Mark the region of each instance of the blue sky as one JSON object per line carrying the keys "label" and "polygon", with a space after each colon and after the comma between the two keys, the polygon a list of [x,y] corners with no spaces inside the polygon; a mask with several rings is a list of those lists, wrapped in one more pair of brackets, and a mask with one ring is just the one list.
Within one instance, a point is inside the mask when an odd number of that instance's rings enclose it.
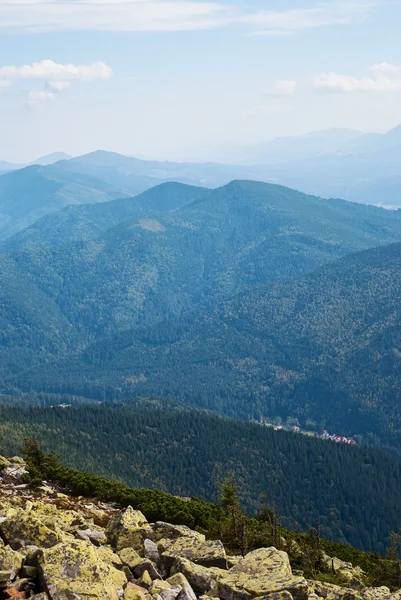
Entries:
{"label": "blue sky", "polygon": [[143,157],[197,160],[224,158],[232,147],[257,143],[282,135],[298,135],[315,129],[346,127],[369,131],[384,131],[401,123],[401,45],[398,38],[401,21],[401,2],[393,0],[330,0],[319,2],[308,0],[218,0],[211,2],[195,0],[0,0],[0,160],[22,161],[57,150],[78,154],[101,148]]}

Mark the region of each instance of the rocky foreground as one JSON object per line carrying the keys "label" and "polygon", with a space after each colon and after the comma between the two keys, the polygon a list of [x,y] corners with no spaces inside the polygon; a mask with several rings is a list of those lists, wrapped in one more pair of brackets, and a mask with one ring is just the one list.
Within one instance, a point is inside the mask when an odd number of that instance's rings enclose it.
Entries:
{"label": "rocky foreground", "polygon": [[301,572],[292,572],[287,553],[272,547],[255,550],[244,557],[228,556],[220,540],[206,540],[205,536],[184,526],[158,522],[150,525],[142,513],[129,507],[121,510],[118,506],[80,497],[72,497],[45,482],[40,486],[31,486],[23,482],[26,471],[24,461],[18,457],[7,459],[0,457],[0,599],[30,598],[36,600],[231,600],[317,600],[321,598],[332,600],[401,600],[401,590],[393,595],[387,587],[371,588],[366,586],[364,573],[350,564],[324,556],[333,571],[347,582],[343,587],[305,579]]}

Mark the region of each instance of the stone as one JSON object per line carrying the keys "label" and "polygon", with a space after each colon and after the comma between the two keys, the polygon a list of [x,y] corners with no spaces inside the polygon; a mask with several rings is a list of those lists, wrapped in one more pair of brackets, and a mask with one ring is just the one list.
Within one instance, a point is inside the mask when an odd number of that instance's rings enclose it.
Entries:
{"label": "stone", "polygon": [[24,565],[21,572],[21,576],[23,577],[32,578],[36,578],[38,574],[38,570],[37,567],[32,566]]}
{"label": "stone", "polygon": [[149,589],[149,588],[152,584],[152,579],[148,571],[146,569],[138,580],[138,585],[145,588],[145,589]]}
{"label": "stone", "polygon": [[10,466],[10,461],[6,458],[2,456],[0,456],[0,474],[6,467]]}
{"label": "stone", "polygon": [[171,586],[167,581],[161,580],[154,580],[149,588],[149,592],[151,593],[152,597],[157,598],[157,597],[162,591],[170,588]]}
{"label": "stone", "polygon": [[383,587],[374,588],[370,587],[365,589],[362,594],[362,598],[365,600],[387,600],[391,597],[391,593],[388,587],[382,586]]}
{"label": "stone", "polygon": [[205,541],[205,535],[202,534],[190,529],[189,527],[182,525],[175,525],[159,521],[152,525],[152,540],[156,542],[165,539],[175,540],[181,537],[189,537],[203,541]]}
{"label": "stone", "polygon": [[46,504],[42,502],[32,502],[28,501],[24,507],[10,507],[6,514],[6,520],[0,525],[0,529],[3,536],[14,549],[18,549],[28,545],[34,545],[44,548],[48,548],[60,542],[71,540],[73,539],[73,534],[79,529],[86,525],[80,513],[70,510],[59,510],[54,504]]}
{"label": "stone", "polygon": [[182,590],[181,586],[178,586],[174,587],[170,587],[161,591],[159,597],[162,600],[175,600],[179,596],[182,591]]}
{"label": "stone", "polygon": [[9,581],[15,577],[15,571],[13,570],[1,570],[0,573],[0,587],[2,586],[4,587],[7,583]]}
{"label": "stone", "polygon": [[118,555],[124,565],[126,565],[131,569],[135,567],[138,563],[142,561],[142,559],[136,551],[132,548],[124,548],[118,552]]}
{"label": "stone", "polygon": [[56,593],[53,597],[52,595],[52,600],[82,600],[80,596],[74,593],[70,592],[64,592],[62,593]]}
{"label": "stone", "polygon": [[[290,592],[286,591],[281,591],[283,592],[274,592],[266,595],[262,598],[258,599],[259,600],[293,600],[293,597]],[[312,600],[309,597],[308,600]]]}
{"label": "stone", "polygon": [[359,592],[346,587],[339,586],[334,584],[312,580],[308,581],[310,587],[313,591],[319,598],[323,598],[329,600],[362,600],[362,597]]}
{"label": "stone", "polygon": [[106,530],[107,540],[117,551],[126,547],[143,550],[143,540],[150,536],[146,534],[150,527],[144,515],[139,511],[135,510],[131,506],[121,511],[109,521]]}
{"label": "stone", "polygon": [[0,571],[16,570],[20,569],[22,565],[23,557],[19,552],[15,551],[9,546],[0,547]]}
{"label": "stone", "polygon": [[21,592],[16,589],[16,587],[12,586],[5,590],[5,594],[7,594],[7,597],[10,598],[16,599],[19,598],[26,598],[25,592],[21,591]]}
{"label": "stone", "polygon": [[145,539],[143,544],[144,546],[144,554],[145,558],[147,558],[156,563],[160,560],[160,556],[157,545],[156,543],[149,539]]}
{"label": "stone", "polygon": [[119,555],[115,553],[110,546],[101,546],[97,549],[97,553],[103,562],[109,563],[118,569],[121,569],[123,563]]}
{"label": "stone", "polygon": [[162,577],[155,564],[148,559],[142,559],[140,558],[138,562],[134,565],[130,566],[135,578],[141,577],[144,572],[147,571],[153,581],[154,580],[161,579]]}
{"label": "stone", "polygon": [[3,480],[6,480],[11,483],[15,482],[17,483],[23,481],[28,472],[23,465],[12,464],[2,469],[1,473]]}
{"label": "stone", "polygon": [[242,556],[227,556],[227,566],[229,570],[231,568],[240,562],[243,558]]}
{"label": "stone", "polygon": [[207,568],[194,563],[184,558],[177,558],[174,563],[171,569],[171,575],[181,573],[184,575],[195,592],[199,594],[204,594],[216,587],[216,583],[219,576],[223,575],[226,571],[216,568]]}
{"label": "stone", "polygon": [[178,596],[179,600],[196,600],[196,596],[191,586],[185,576],[181,573],[177,573],[168,578],[168,583],[174,587],[179,586],[183,589]]}
{"label": "stone", "polygon": [[53,600],[56,594],[74,593],[80,596],[82,600],[118,600],[118,591],[128,582],[124,574],[109,563],[103,562],[102,557],[97,548],[88,542],[74,539],[71,543],[60,543],[49,549],[42,549],[38,557],[38,565],[40,572],[40,579]]}
{"label": "stone", "polygon": [[143,588],[137,585],[130,582],[127,585],[124,591],[124,600],[151,600],[152,598],[148,592]]}
{"label": "stone", "polygon": [[75,533],[75,537],[85,540],[89,541],[95,545],[99,546],[107,542],[106,534],[102,531],[95,531],[91,529],[87,529],[85,530],[79,530]]}
{"label": "stone", "polygon": [[354,579],[364,582],[366,576],[362,569],[358,566],[354,568],[351,563],[343,561],[337,558],[329,556],[323,552],[322,555],[322,559],[323,563],[327,569],[336,574],[339,574],[345,581],[350,582]]}
{"label": "stone", "polygon": [[285,552],[272,548],[264,548],[251,552],[240,562],[218,578],[218,588],[220,600],[247,600],[253,598],[265,597],[269,594],[286,591],[290,592],[295,600],[308,600],[309,586],[305,578],[293,576],[288,556]]}
{"label": "stone", "polygon": [[182,537],[170,543],[163,540],[159,542],[158,547],[161,553],[161,560],[168,571],[170,569],[176,558],[184,558],[202,566],[209,567],[227,568],[227,562],[226,553],[222,542],[218,540],[214,541],[206,541],[193,537]]}

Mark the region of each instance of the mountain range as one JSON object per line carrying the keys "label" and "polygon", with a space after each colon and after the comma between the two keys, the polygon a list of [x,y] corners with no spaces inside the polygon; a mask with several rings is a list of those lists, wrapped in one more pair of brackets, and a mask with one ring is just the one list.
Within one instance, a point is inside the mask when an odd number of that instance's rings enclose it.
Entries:
{"label": "mountain range", "polygon": [[396,449],[400,448],[400,425],[397,412],[399,315],[396,300],[400,291],[401,214],[371,206],[310,196],[283,187],[247,181],[235,181],[214,191],[180,184],[163,184],[135,197],[91,205],[70,207],[40,220],[8,242],[8,251],[0,256],[1,382],[3,392],[36,391],[68,392],[99,399],[141,394],[164,396],[244,419],[298,419],[299,424],[327,427]]}
{"label": "mountain range", "polygon": [[0,162],[0,243],[44,216],[68,205],[85,204],[132,196],[163,182],[178,182],[199,187],[216,188],[236,179],[255,180],[274,183],[326,198],[339,198],[393,208],[401,205],[401,179],[400,175],[401,147],[401,125],[384,134],[362,134],[358,131],[337,129],[315,132],[296,138],[279,138],[266,144],[245,150],[236,158],[244,164],[190,163],[147,161],[99,150],[79,157],[72,158],[62,153],[45,156],[24,168],[4,162]]}

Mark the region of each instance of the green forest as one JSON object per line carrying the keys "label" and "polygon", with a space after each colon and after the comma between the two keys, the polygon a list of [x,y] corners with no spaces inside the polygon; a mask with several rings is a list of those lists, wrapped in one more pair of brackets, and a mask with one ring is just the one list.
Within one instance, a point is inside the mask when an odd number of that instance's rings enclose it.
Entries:
{"label": "green forest", "polygon": [[398,531],[401,524],[401,513],[398,500],[401,493],[401,460],[378,450],[361,447],[351,447],[298,434],[278,431],[260,425],[223,418],[206,412],[172,405],[165,401],[140,399],[121,404],[103,405],[86,404],[66,407],[21,407],[4,404],[0,405],[0,454],[15,455],[26,437],[42,440],[46,450],[55,450],[60,456],[63,464],[139,488],[156,489],[182,497],[195,496],[203,500],[217,501],[222,481],[231,474],[237,483],[242,504],[250,516],[257,514],[267,502],[279,515],[284,526],[305,531],[318,523],[323,537],[370,551],[385,553],[391,531]]}

